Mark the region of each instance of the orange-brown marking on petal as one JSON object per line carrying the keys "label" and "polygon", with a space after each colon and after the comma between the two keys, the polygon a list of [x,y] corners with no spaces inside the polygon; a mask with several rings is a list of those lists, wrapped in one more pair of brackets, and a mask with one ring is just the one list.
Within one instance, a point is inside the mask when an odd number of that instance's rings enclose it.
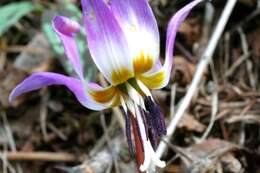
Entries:
{"label": "orange-brown marking on petal", "polygon": [[121,105],[120,95],[118,94],[117,94],[114,99],[112,103],[111,102],[111,107],[115,107]]}
{"label": "orange-brown marking on petal", "polygon": [[115,85],[116,85],[126,82],[126,81],[134,76],[134,74],[126,68],[121,68],[121,69],[113,71],[111,76],[112,84]]}
{"label": "orange-brown marking on petal", "polygon": [[103,90],[90,90],[89,92],[90,96],[97,102],[100,103],[107,103],[111,101],[117,93],[118,91],[118,89],[114,87],[111,87],[107,88]]}
{"label": "orange-brown marking on petal", "polygon": [[145,55],[142,51],[139,56],[135,58],[133,64],[134,64],[134,68],[135,74],[141,74],[148,71],[153,67],[154,63],[153,58],[151,56],[147,55]]}
{"label": "orange-brown marking on petal", "polygon": [[154,74],[150,76],[146,76],[142,75],[138,76],[138,79],[142,81],[148,88],[153,89],[159,88],[163,83],[165,76],[165,75],[164,71],[160,71],[160,72]]}

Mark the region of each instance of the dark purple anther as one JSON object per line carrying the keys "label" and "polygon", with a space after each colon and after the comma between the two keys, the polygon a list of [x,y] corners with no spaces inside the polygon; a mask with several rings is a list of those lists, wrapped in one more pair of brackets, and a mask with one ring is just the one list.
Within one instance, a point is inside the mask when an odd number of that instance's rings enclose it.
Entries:
{"label": "dark purple anther", "polygon": [[134,157],[134,153],[132,140],[131,131],[131,120],[129,116],[131,116],[129,112],[125,113],[124,112],[125,118],[125,127],[128,146],[130,156],[133,157]]}
{"label": "dark purple anther", "polygon": [[158,142],[158,136],[154,129],[150,129],[149,139],[154,150],[156,150]]}
{"label": "dark purple anther", "polygon": [[163,115],[158,105],[154,102],[150,96],[149,96],[145,98],[145,106],[148,112],[147,117],[148,121],[152,122],[151,123],[152,128],[154,131],[156,136],[157,135],[159,136],[166,135],[166,133],[167,133],[165,124]]}

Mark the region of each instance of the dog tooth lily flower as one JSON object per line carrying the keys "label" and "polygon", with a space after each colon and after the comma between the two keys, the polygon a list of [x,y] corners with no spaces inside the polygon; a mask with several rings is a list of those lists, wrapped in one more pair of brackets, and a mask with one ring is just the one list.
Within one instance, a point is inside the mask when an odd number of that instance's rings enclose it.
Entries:
{"label": "dog tooth lily flower", "polygon": [[164,167],[165,163],[156,155],[155,150],[158,137],[166,134],[166,129],[162,113],[157,105],[149,90],[162,88],[168,84],[173,61],[173,47],[177,31],[180,25],[188,15],[192,8],[203,0],[194,0],[177,12],[172,18],[167,29],[166,52],[166,57],[163,66],[159,59],[159,33],[155,18],[149,5],[147,0],[82,0],[83,15],[89,49],[93,59],[98,68],[111,85],[107,87],[103,87],[95,83],[84,80],[83,71],[75,39],[75,35],[81,30],[81,26],[76,22],[62,16],[57,16],[53,18],[53,28],[58,35],[64,47],[65,53],[70,61],[78,77],[71,77],[60,74],[48,72],[42,72],[33,74],[18,85],[10,94],[9,100],[12,101],[21,94],[51,85],[65,85],[76,97],[79,102],[84,106],[93,110],[100,110],[116,106],[121,106],[125,112],[126,128],[126,134],[130,152],[133,153],[133,146],[131,132],[133,130],[137,161],[141,171],[146,172],[152,163],[159,167]]}

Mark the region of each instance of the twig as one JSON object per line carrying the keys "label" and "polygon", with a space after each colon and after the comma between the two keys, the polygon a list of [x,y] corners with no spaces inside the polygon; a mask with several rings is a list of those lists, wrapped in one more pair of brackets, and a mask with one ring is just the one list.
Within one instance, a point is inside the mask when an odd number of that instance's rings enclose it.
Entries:
{"label": "twig", "polygon": [[199,142],[203,142],[206,139],[212,128],[216,119],[217,112],[218,108],[218,93],[216,92],[214,92],[212,98],[212,109],[210,122],[207,128],[201,138]]}
{"label": "twig", "polygon": [[202,34],[201,38],[199,42],[200,47],[198,53],[198,55],[201,55],[202,52],[205,48],[209,40],[211,29],[212,31],[212,25],[214,17],[215,11],[214,7],[211,2],[206,2],[205,7],[204,21],[203,22]]}
{"label": "twig", "polygon": [[236,25],[236,26],[232,28],[230,32],[232,33],[236,31],[238,29],[236,28],[242,27],[242,28],[250,21],[256,17],[260,14],[260,1],[258,0],[258,3],[256,9],[248,15],[245,19],[241,20],[241,22]]}
{"label": "twig", "polygon": [[0,52],[9,53],[18,53],[22,52],[33,53],[44,53],[45,51],[45,49],[34,46],[22,46],[16,45],[18,46],[11,46],[3,48],[0,48]]}
{"label": "twig", "polygon": [[[1,115],[3,120],[4,126],[6,133],[7,138],[9,142],[10,149],[14,152],[16,151],[16,146],[15,141],[13,135],[13,133],[11,129],[7,118],[5,112],[1,112]],[[22,170],[20,164],[15,164],[16,169],[18,173],[22,173]]]}
{"label": "twig", "polygon": [[248,54],[244,54],[239,57],[237,61],[235,61],[232,65],[226,72],[224,76],[226,77],[230,77],[241,64],[248,59],[251,54],[249,52]]}
{"label": "twig", "polygon": [[10,173],[8,172],[12,173],[16,173],[16,170],[15,169],[9,162],[6,158],[5,156],[4,156],[6,154],[3,155],[0,154],[0,160],[2,160],[2,166],[3,164],[2,168],[2,172],[5,173]]}
{"label": "twig", "polygon": [[201,138],[199,142],[203,142],[206,139],[210,132],[213,127],[213,126],[215,122],[218,110],[218,81],[217,76],[214,65],[212,61],[210,61],[211,71],[212,69],[212,75],[214,82],[214,90],[212,94],[212,108],[210,122],[207,128]]}
{"label": "twig", "polygon": [[[122,117],[124,117],[122,113],[118,107],[115,107],[111,110],[113,110],[113,112],[117,118],[119,125],[123,132],[124,132],[125,126],[124,122],[124,118]],[[99,78],[100,82],[103,86],[107,86],[108,84],[103,75],[99,75]]]}
{"label": "twig", "polygon": [[[95,155],[101,150],[103,149],[104,145],[106,142],[106,137],[104,133],[103,135],[95,144],[94,148],[90,151],[88,155],[91,157]],[[115,126],[118,124],[117,119],[115,116],[113,116],[110,124],[108,128],[107,129],[107,133],[111,135],[112,133],[113,135],[116,129]]]}
{"label": "twig", "polygon": [[[197,90],[199,84],[204,72],[206,69],[211,59],[218,42],[221,36],[229,18],[237,1],[238,0],[228,0],[220,18],[211,38],[208,45],[205,50],[199,63],[197,67],[197,69],[190,87],[183,100],[179,108],[176,113],[176,114],[170,123],[167,129],[167,135],[164,140],[169,141],[175,130],[177,124],[184,114],[184,113],[189,105],[192,98],[194,94]],[[166,143],[162,141],[159,145],[157,151],[156,151],[159,156],[162,156],[167,147]]]}
{"label": "twig", "polygon": [[[49,122],[48,124],[47,122],[47,127],[51,130],[52,130],[55,135],[64,141],[67,141],[68,139],[68,137],[60,130],[53,125],[55,124],[53,124]],[[47,141],[48,141],[48,136],[49,136],[48,134],[44,140]]]}
{"label": "twig", "polygon": [[244,114],[237,116],[238,115],[233,116],[232,114],[230,118],[225,121],[230,124],[233,123],[242,122],[246,124],[260,124],[260,119],[259,115],[255,114]]}
{"label": "twig", "polygon": [[113,160],[115,167],[115,172],[117,173],[121,172],[119,170],[119,167],[116,156],[114,153],[114,152],[110,139],[111,139],[108,133],[107,124],[106,126],[105,116],[103,112],[101,114],[101,123],[104,133],[106,141],[108,145],[109,150],[111,151]]}
{"label": "twig", "polygon": [[[252,68],[253,64],[249,58],[247,58],[246,61],[246,65],[249,77],[250,84],[253,89],[256,89],[257,88],[257,84],[255,78],[253,74]],[[243,52],[243,54],[248,55],[246,54],[250,54],[249,49],[249,48],[246,37],[245,33],[244,33],[242,28],[240,26],[238,29],[238,32],[240,36],[241,41],[241,45]]]}
{"label": "twig", "polygon": [[6,157],[8,159],[6,160],[17,161],[40,161],[59,162],[68,162],[83,161],[84,158],[79,158],[76,156],[72,154],[66,153],[47,152],[6,152],[4,153],[0,152],[0,156]]}
{"label": "twig", "polygon": [[191,62],[193,60],[193,56],[182,44],[177,41],[175,43],[176,48],[178,48],[178,49],[184,56],[185,57],[187,58],[185,59],[189,59],[187,60]]}
{"label": "twig", "polygon": [[[113,155],[111,154],[111,150],[106,145],[105,148],[100,149],[99,152],[92,156],[91,157],[91,158],[85,160],[80,166],[74,167],[75,171],[75,172],[79,172],[94,173],[92,172],[98,173],[102,173],[106,172],[113,163],[113,157],[118,157],[119,152],[120,154],[120,150],[125,144],[123,139],[122,141],[122,137],[124,136],[119,135],[121,136],[110,137],[110,144],[114,151]],[[89,171],[85,170],[88,169]]]}
{"label": "twig", "polygon": [[48,113],[47,104],[49,97],[48,91],[45,89],[44,88],[41,92],[41,97],[42,95],[40,109],[39,115],[40,113],[40,125],[41,131],[43,135],[44,140],[47,141],[47,135],[48,137],[47,128],[47,115]]}
{"label": "twig", "polygon": [[[171,95],[170,110],[170,115],[173,116],[175,112],[175,101],[176,93],[177,83],[176,83],[172,85],[171,90]],[[172,118],[174,117],[169,117]]]}
{"label": "twig", "polygon": [[5,132],[6,136],[8,140],[9,145],[12,151],[16,151],[16,147],[15,140],[14,140],[12,131],[9,125],[8,119],[7,118],[5,112],[2,112],[1,110],[1,116],[3,121],[3,125]]}

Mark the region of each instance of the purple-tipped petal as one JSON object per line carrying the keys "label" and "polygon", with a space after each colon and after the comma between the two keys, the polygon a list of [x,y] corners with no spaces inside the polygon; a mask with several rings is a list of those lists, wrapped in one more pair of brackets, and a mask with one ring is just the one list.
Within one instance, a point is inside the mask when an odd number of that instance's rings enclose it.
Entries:
{"label": "purple-tipped petal", "polygon": [[132,62],[129,55],[129,50],[127,42],[124,34],[117,21],[109,8],[103,0],[81,0],[82,4],[84,21],[85,26],[87,35],[88,46],[93,59],[99,69],[110,83],[114,85],[125,82],[129,78],[133,77],[133,71]]}
{"label": "purple-tipped petal", "polygon": [[66,17],[62,16],[56,16],[53,18],[53,22],[55,30],[59,32],[61,34],[69,36],[73,36],[75,32],[76,33],[80,32],[80,26],[77,22],[70,19]]}
{"label": "purple-tipped petal", "polygon": [[80,62],[80,57],[75,39],[75,34],[80,31],[80,26],[77,22],[70,19],[66,17],[60,16],[55,16],[52,21],[53,28],[58,35],[64,47],[65,53],[72,64],[75,71],[82,80],[84,79],[83,77],[83,73],[82,66]]}
{"label": "purple-tipped petal", "polygon": [[167,31],[166,46],[166,53],[165,51],[166,57],[164,67],[163,67],[166,74],[163,86],[162,87],[166,86],[168,84],[170,77],[173,61],[173,48],[176,36],[176,35],[181,24],[186,18],[194,7],[203,0],[195,0],[185,6],[176,13],[171,19],[168,25]]}
{"label": "purple-tipped petal", "polygon": [[140,80],[148,87],[152,89],[157,89],[165,87],[168,83],[170,78],[173,61],[173,48],[176,36],[176,35],[181,24],[186,18],[190,12],[196,5],[202,1],[203,0],[195,0],[185,6],[176,13],[171,19],[168,25],[167,31],[166,48],[166,55],[165,62],[162,68],[156,72],[147,73],[140,76]]}
{"label": "purple-tipped petal", "polygon": [[27,92],[33,91],[41,88],[44,87],[52,85],[65,85],[76,97],[81,104],[86,107],[90,109],[97,110],[101,110],[106,108],[105,106],[97,103],[89,96],[86,92],[82,83],[79,79],[74,78],[59,74],[55,73],[45,72],[39,72],[41,73],[37,73],[33,74],[20,83],[15,89],[13,89],[9,97],[9,101],[11,102],[17,97]]}
{"label": "purple-tipped petal", "polygon": [[147,0],[110,0],[109,5],[114,15],[117,19],[127,38],[128,43],[130,47],[131,57],[135,59],[140,57],[141,51],[145,56],[147,58],[152,58],[153,65],[159,57],[159,47],[160,43],[158,27],[156,21],[156,20],[150,7]]}

